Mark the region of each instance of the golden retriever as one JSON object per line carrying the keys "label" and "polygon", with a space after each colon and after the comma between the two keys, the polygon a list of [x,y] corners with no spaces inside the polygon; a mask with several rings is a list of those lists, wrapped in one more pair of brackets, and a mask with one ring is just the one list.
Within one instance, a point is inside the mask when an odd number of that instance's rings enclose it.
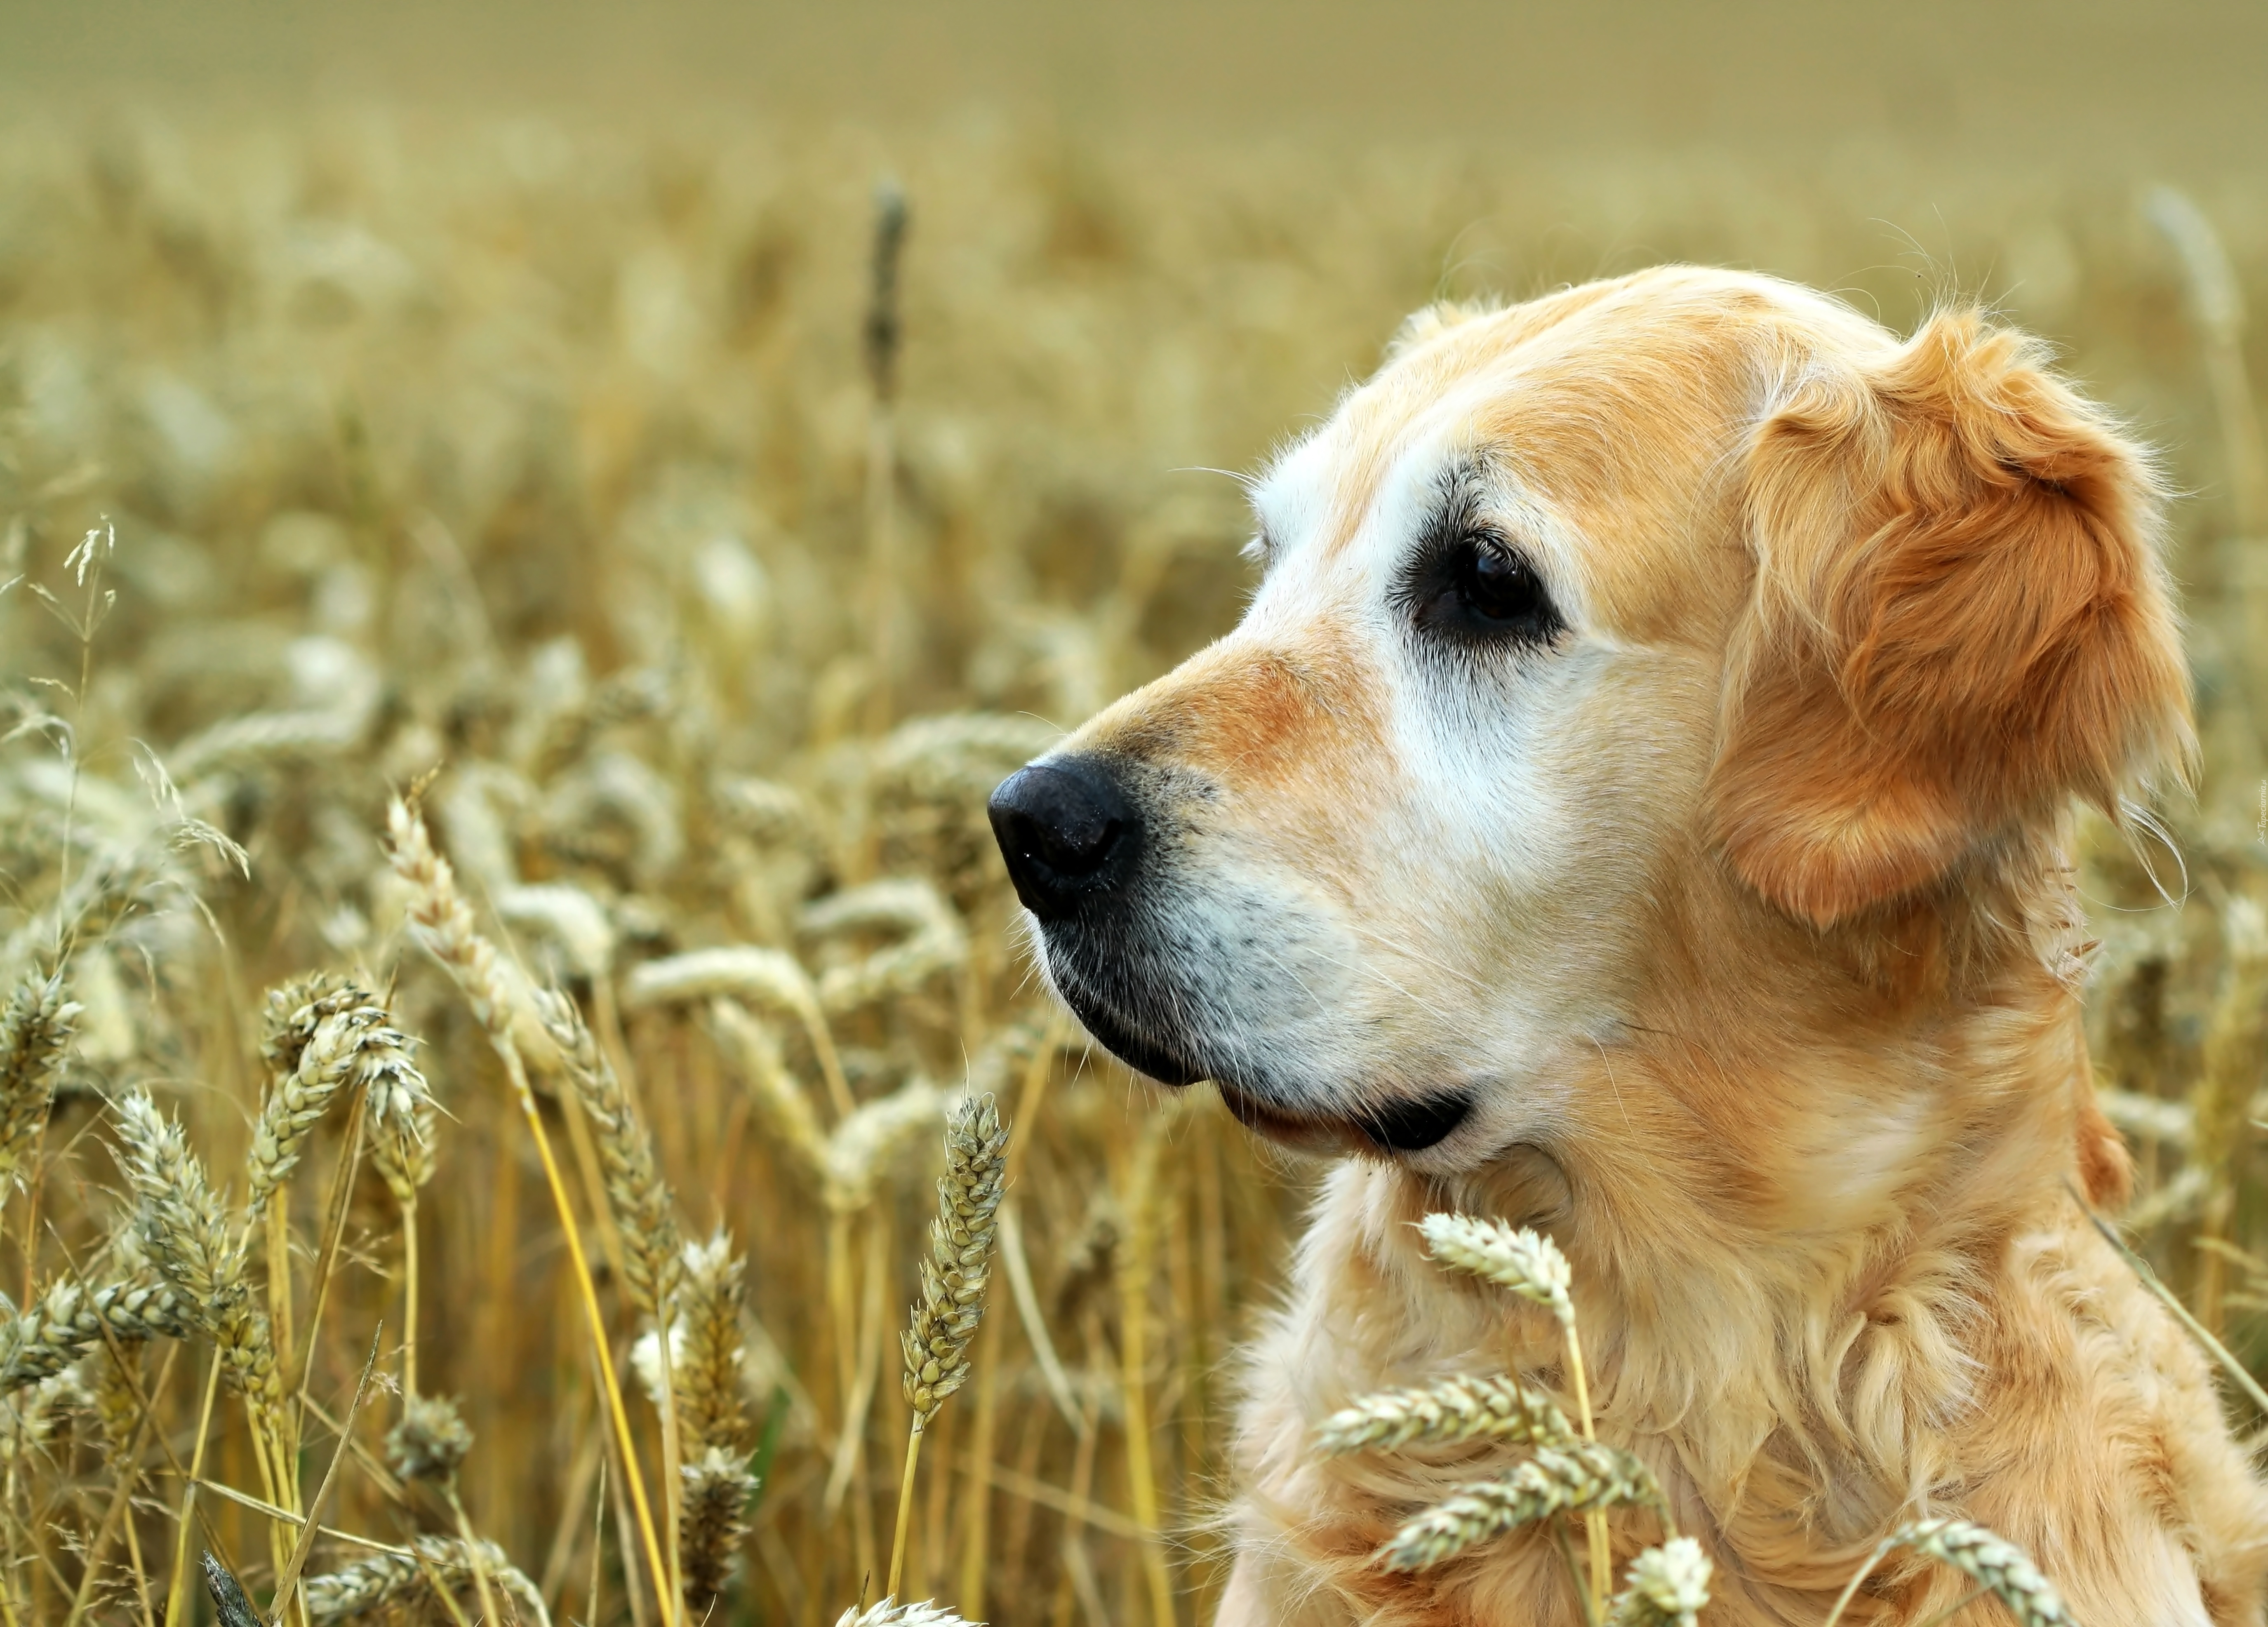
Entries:
{"label": "golden retriever", "polygon": [[[2201,1354],[2091,1229],[2073,1196],[2123,1200],[2126,1154],[2094,1102],[2080,1010],[2083,944],[2066,843],[2075,799],[2106,809],[2193,750],[2178,629],[2157,551],[2161,490],[2146,457],[2047,365],[2039,345],[1966,309],[1938,314],[1905,342],[1829,298],[1763,276],[1671,267],[1489,312],[1440,307],[1411,319],[1380,372],[1255,484],[1262,585],[1236,631],[1101,714],[997,792],[991,813],[1051,984],[1103,1045],[1167,1086],[1209,1079],[1254,1130],[1342,1157],[1324,1178],[1283,1306],[1249,1354],[1227,1623],[1580,1623],[1560,1553],[1542,1530],[1513,1534],[1418,1576],[1387,1575],[1368,1557],[1404,1517],[1497,1462],[1489,1450],[1322,1461],[1312,1427],[1359,1392],[1462,1372],[1511,1371],[1557,1385],[1559,1344],[1543,1314],[1436,1268],[1410,1223],[1452,1208],[1545,1228],[1572,1260],[1602,1435],[1643,1455],[1717,1564],[1708,1623],[1815,1623],[1879,1535],[1925,1511],[1978,1520],[2025,1548],[2086,1627],[2260,1619],[2268,1501],[2229,1435]],[[1852,1619],[1916,1622],[1961,1596],[1959,1579],[1915,1562],[1879,1572]],[[1616,1564],[1660,1534],[1647,1516],[1616,1516]]]}

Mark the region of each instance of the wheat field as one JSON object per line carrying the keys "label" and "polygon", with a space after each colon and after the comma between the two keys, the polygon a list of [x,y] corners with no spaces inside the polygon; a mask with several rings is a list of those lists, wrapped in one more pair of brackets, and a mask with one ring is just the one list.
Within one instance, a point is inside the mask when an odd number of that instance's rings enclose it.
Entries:
{"label": "wheat field", "polygon": [[[1092,711],[1233,624],[1249,584],[1238,471],[1329,408],[1410,309],[1439,296],[1512,298],[1668,258],[1743,263],[1832,288],[1903,328],[1942,297],[1977,296],[2042,333],[2168,457],[2206,750],[2196,795],[2156,810],[2163,839],[2091,833],[2097,1067],[2144,1171],[2131,1234],[2209,1329],[2264,1357],[2268,1222],[2253,1120],[2268,1108],[2268,791],[2255,710],[2268,707],[2268,493],[2243,311],[2268,291],[2268,213],[2242,188],[2191,196],[2080,178],[1919,173],[1883,157],[1765,173],[1703,159],[1525,165],[1454,144],[1346,155],[948,122],[918,142],[716,118],[608,122],[371,111],[261,122],[116,115],[0,126],[0,1171],[2,1619],[28,1623],[210,1618],[196,1555],[210,1548],[257,1602],[293,1577],[292,1618],[824,1623],[885,1591],[909,1422],[899,1355],[954,1102],[990,1093],[1005,1189],[980,1329],[926,1432],[904,1524],[902,1594],[1015,1627],[1206,1622],[1225,1576],[1216,1531],[1241,1332],[1263,1310],[1313,1170],[1254,1147],[1204,1089],[1168,1098],[1088,1047],[1035,987],[983,812],[996,780]],[[897,197],[908,226],[876,306],[877,232]]]}

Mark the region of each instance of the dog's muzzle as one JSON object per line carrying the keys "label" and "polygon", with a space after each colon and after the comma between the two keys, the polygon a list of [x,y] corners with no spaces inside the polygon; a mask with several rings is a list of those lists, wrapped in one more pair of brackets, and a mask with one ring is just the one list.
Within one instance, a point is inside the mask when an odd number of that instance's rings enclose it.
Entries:
{"label": "dog's muzzle", "polygon": [[1297,1143],[1327,1132],[1342,1139],[1351,1131],[1376,1151],[1388,1154],[1418,1152],[1436,1145],[1462,1127],[1475,1104],[1469,1091],[1454,1090],[1384,1103],[1354,1115],[1302,1108],[1247,1067],[1224,1073],[1204,1062],[1203,1030],[1191,1034],[1182,1013],[1204,1002],[1202,989],[1158,973],[1159,950],[1149,936],[1145,916],[1159,878],[1144,874],[1152,839],[1137,791],[1129,791],[1111,759],[1073,754],[1027,765],[999,785],[988,803],[990,822],[1017,894],[1035,918],[1053,958],[1058,990],[1099,1042],[1131,1068],[1167,1086],[1183,1086],[1213,1077],[1237,1116],[1261,1132]]}

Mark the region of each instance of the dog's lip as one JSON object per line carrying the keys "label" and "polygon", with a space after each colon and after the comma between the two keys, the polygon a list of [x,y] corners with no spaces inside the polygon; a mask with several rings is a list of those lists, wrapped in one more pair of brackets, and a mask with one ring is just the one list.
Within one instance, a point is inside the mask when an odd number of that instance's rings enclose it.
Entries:
{"label": "dog's lip", "polygon": [[1127,1066],[1167,1086],[1180,1087],[1197,1083],[1206,1077],[1204,1071],[1192,1066],[1177,1054],[1137,1033],[1109,1009],[1071,989],[1059,988],[1059,992],[1092,1036]]}
{"label": "dog's lip", "polygon": [[1305,1150],[1396,1157],[1425,1152],[1447,1139],[1469,1119],[1476,1102],[1470,1093],[1458,1089],[1357,1115],[1295,1112],[1217,1078],[1214,1085],[1234,1117],[1249,1130],[1287,1145]]}

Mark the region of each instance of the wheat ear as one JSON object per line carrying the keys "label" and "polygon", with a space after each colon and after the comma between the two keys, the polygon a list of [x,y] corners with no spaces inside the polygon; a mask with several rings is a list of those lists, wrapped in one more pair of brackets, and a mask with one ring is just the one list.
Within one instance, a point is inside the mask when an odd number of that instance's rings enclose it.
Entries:
{"label": "wheat ear", "polygon": [[1666,1509],[1658,1484],[1646,1464],[1626,1451],[1591,1441],[1539,1449],[1534,1457],[1499,1476],[1461,1486],[1446,1499],[1405,1523],[1373,1557],[1383,1570],[1398,1572],[1417,1572],[1436,1566],[1473,1545],[1521,1526],[1564,1513],[1592,1512],[1624,1505]]}
{"label": "wheat ear", "polygon": [[1697,1613],[1707,1604],[1713,1566],[1696,1539],[1677,1536],[1637,1555],[1627,1571],[1628,1587],[1613,1601],[1608,1617],[1609,1627],[1695,1627]]}
{"label": "wheat ear", "polygon": [[[1562,1329],[1582,1439],[1596,1439],[1586,1368],[1571,1292],[1572,1272],[1564,1255],[1553,1240],[1528,1228],[1461,1215],[1436,1213],[1425,1217],[1419,1226],[1435,1260],[1495,1284],[1549,1309]],[[1591,1603],[1594,1613],[1605,1602],[1610,1577],[1611,1556],[1603,1513],[1593,1510],[1585,1518]]]}
{"label": "wheat ear", "polygon": [[855,1608],[844,1610],[834,1627],[983,1627],[983,1623],[970,1623],[952,1611],[928,1601],[899,1604],[894,1599],[887,1598],[862,1612]]}
{"label": "wheat ear", "polygon": [[1902,1546],[1952,1566],[2000,1600],[2021,1627],[2071,1627],[2071,1618],[2058,1594],[2019,1548],[1983,1526],[1958,1519],[1933,1518],[1904,1526],[1883,1539],[1840,1594],[1822,1627],[1836,1627],[1863,1582],[1890,1551]]}
{"label": "wheat ear", "polygon": [[743,1261],[733,1253],[729,1238],[721,1231],[707,1241],[685,1247],[674,1363],[676,1371],[675,1391],[686,1461],[681,1471],[682,1517],[679,1550],[688,1604],[702,1608],[722,1592],[734,1555],[747,1530],[746,1510],[756,1483],[747,1466],[748,1424],[741,1395],[744,1354],[741,1331]]}
{"label": "wheat ear", "polygon": [[320,1623],[345,1621],[389,1608],[413,1607],[436,1600],[428,1573],[449,1575],[452,1590],[471,1587],[476,1576],[485,1573],[497,1581],[524,1620],[536,1627],[549,1627],[549,1616],[540,1592],[527,1576],[512,1564],[502,1549],[485,1540],[468,1544],[462,1539],[424,1535],[415,1538],[414,1552],[378,1554],[334,1572],[306,1578],[300,1587],[313,1621]]}
{"label": "wheat ear", "polygon": [[1005,1191],[1009,1132],[990,1094],[961,1099],[948,1115],[945,1137],[948,1167],[937,1182],[938,1213],[931,1226],[931,1255],[921,1263],[921,1295],[902,1343],[904,1367],[901,1388],[912,1411],[887,1592],[894,1596],[901,1578],[919,1451],[924,1432],[945,1401],[966,1382],[969,1371],[968,1351],[981,1321],[1001,1200]]}
{"label": "wheat ear", "polygon": [[578,1225],[514,1036],[512,990],[494,948],[478,931],[448,863],[434,848],[421,813],[398,797],[388,806],[391,866],[413,889],[407,919],[411,934],[452,975],[504,1067],[519,1108],[535,1145],[569,1254],[607,1406],[622,1462],[640,1541],[666,1622],[675,1621],[677,1600],[665,1585],[675,1557],[666,1562],[647,1496],[611,1351],[609,1336]]}
{"label": "wheat ear", "polygon": [[1446,1444],[1483,1439],[1542,1446],[1567,1444],[1577,1438],[1559,1408],[1547,1397],[1528,1389],[1510,1376],[1476,1377],[1458,1375],[1423,1387],[1377,1392],[1360,1397],[1324,1421],[1316,1431],[1317,1448],[1327,1454],[1339,1455],[1366,1449],[1388,1450],[1413,1442]]}
{"label": "wheat ear", "polygon": [[48,976],[26,972],[10,995],[4,1012],[0,1012],[0,1184],[19,1178],[26,1158],[48,1122],[55,1086],[80,1007],[66,999],[63,974],[59,970]]}

